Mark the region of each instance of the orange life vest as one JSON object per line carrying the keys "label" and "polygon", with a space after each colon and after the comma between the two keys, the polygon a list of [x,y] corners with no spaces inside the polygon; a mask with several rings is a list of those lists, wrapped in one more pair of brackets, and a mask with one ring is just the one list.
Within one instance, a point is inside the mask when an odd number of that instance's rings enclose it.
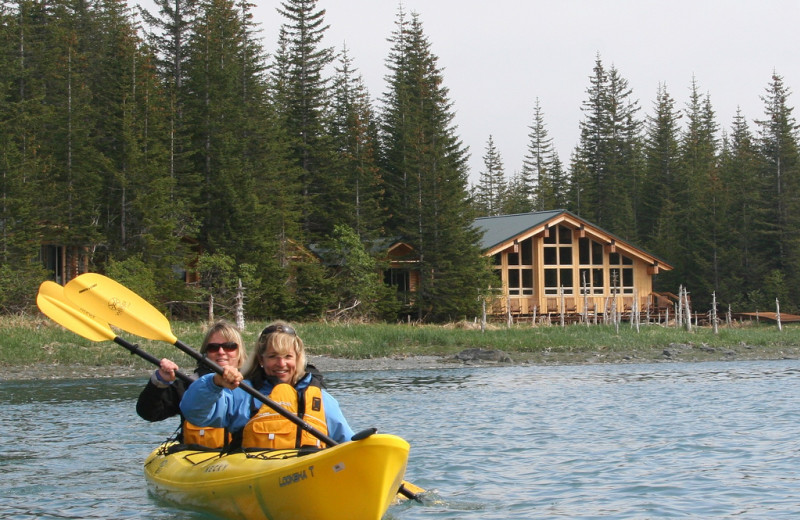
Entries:
{"label": "orange life vest", "polygon": [[225,447],[231,442],[231,437],[226,428],[207,427],[203,427],[195,425],[184,419],[182,428],[183,434],[183,444],[193,444],[215,449],[220,449]]}
{"label": "orange life vest", "polygon": [[[310,433],[290,421],[266,405],[262,405],[257,412],[246,425],[243,431],[243,440],[242,444],[243,448],[291,449],[303,446],[325,447],[324,443]],[[286,410],[296,415],[327,436],[328,433],[320,384],[313,377],[308,386],[304,389],[298,391],[289,384],[281,383],[275,386],[269,395],[270,399],[274,401]]]}

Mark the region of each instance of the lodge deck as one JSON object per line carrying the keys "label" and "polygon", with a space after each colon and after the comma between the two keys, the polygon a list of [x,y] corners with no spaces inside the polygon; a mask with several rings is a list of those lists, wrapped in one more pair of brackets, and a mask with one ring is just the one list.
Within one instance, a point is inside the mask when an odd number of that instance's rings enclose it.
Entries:
{"label": "lodge deck", "polygon": [[[744,313],[733,313],[733,318],[740,320],[745,320],[758,321],[763,320],[776,323],[778,320],[778,315],[774,312],[746,312]],[[781,323],[800,322],[800,316],[786,313],[780,313],[780,319]]]}

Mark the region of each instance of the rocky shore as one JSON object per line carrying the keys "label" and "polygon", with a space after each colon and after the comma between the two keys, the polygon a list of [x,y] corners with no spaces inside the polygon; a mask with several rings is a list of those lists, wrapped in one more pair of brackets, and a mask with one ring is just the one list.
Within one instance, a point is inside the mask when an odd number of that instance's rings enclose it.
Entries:
{"label": "rocky shore", "polygon": [[[500,350],[468,349],[454,355],[440,356],[399,356],[362,359],[351,359],[310,355],[308,360],[324,373],[346,371],[412,370],[460,368],[465,366],[484,367],[520,365],[559,365],[621,363],[688,362],[800,359],[800,346],[775,348],[752,346],[743,344],[722,348],[709,347],[702,344],[671,344],[666,348],[637,349],[629,352],[623,352],[587,349],[578,351],[505,352]],[[47,379],[67,379],[101,377],[147,377],[151,370],[124,366],[101,366],[36,364],[25,366],[0,366],[0,381]]]}

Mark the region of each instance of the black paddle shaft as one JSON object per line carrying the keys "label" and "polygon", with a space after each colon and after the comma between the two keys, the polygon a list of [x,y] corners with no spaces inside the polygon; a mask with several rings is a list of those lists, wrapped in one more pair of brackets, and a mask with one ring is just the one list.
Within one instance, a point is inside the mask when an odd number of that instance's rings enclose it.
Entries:
{"label": "black paddle shaft", "polygon": [[[155,365],[160,367],[160,360],[140,348],[136,345],[130,343],[119,337],[115,337],[113,341],[120,345],[131,352],[131,354],[135,354],[150,362]],[[176,370],[174,374],[188,384],[192,383],[195,379],[190,376],[177,370]]]}

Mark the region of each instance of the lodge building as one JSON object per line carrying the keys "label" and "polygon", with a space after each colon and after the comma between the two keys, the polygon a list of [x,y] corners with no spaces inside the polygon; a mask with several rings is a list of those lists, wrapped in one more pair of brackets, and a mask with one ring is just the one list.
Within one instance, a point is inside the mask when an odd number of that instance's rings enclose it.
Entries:
{"label": "lodge building", "polygon": [[552,210],[518,214],[478,218],[473,224],[483,232],[482,248],[485,255],[491,258],[497,282],[493,287],[489,313],[496,315],[549,315],[554,314],[583,315],[607,312],[612,304],[621,314],[637,309],[642,313],[650,311],[657,313],[670,306],[669,300],[661,294],[653,292],[653,279],[659,272],[673,269],[665,261],[631,244],[566,210]]}

